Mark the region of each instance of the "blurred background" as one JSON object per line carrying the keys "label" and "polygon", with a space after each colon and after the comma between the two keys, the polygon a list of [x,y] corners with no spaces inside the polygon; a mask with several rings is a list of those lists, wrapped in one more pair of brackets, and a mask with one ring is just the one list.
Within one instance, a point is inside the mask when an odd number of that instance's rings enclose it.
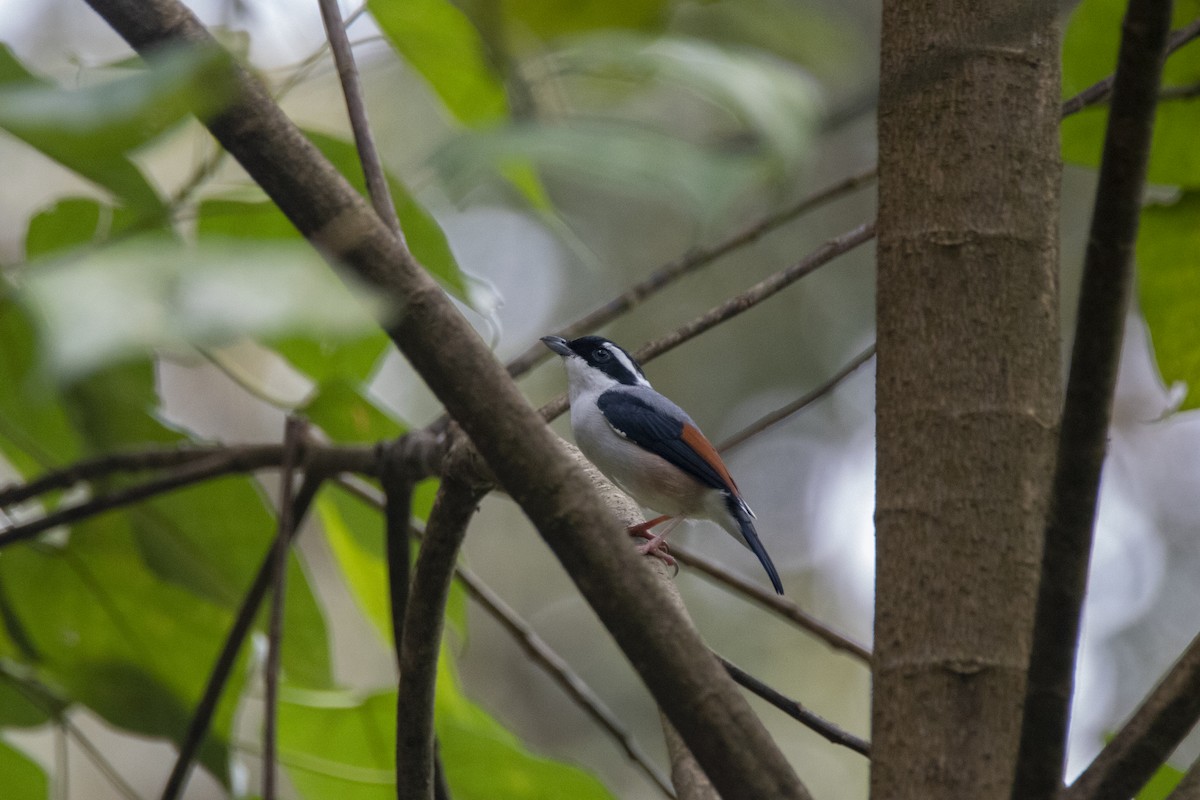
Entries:
{"label": "blurred background", "polygon": [[[372,125],[386,165],[442,227],[464,280],[462,306],[502,359],[517,355],[541,336],[581,316],[663,264],[873,165],[879,7],[873,0],[675,0],[608,4],[511,3],[505,32],[486,42],[493,63],[506,65],[498,112],[464,93],[463,107],[432,86],[419,51],[403,60],[369,14],[358,17],[349,30],[365,85]],[[1200,431],[1193,413],[1171,414],[1181,395],[1160,380],[1144,326],[1135,310],[1128,324],[1085,621],[1070,751],[1070,772],[1079,771],[1195,632],[1200,513],[1191,501],[1200,459]],[[870,361],[828,397],[734,451],[728,459],[793,600],[826,623],[867,644],[872,633],[873,381]],[[751,311],[646,365],[655,387],[685,406],[715,442],[820,384],[873,341],[873,251],[865,245]],[[559,652],[661,763],[665,763],[656,707],[516,505],[496,494],[485,501],[468,534],[463,560]],[[451,635],[465,693],[520,738],[533,753],[581,766],[619,798],[658,798],[655,788],[488,616],[468,604],[465,628]],[[855,734],[869,736],[869,673],[864,667],[684,567],[677,582],[697,626],[716,651]],[[173,351],[157,359],[163,418],[198,440],[277,442],[287,407],[304,405],[314,382],[257,344],[241,341],[214,348],[207,359]],[[292,83],[281,104],[304,128],[348,139],[348,125],[315,0],[216,0],[188,5],[238,47],[275,89]],[[874,216],[874,190],[869,183],[679,281],[601,331],[632,351]],[[29,68],[71,87],[105,80],[103,67],[128,56],[127,48],[81,0],[0,0],[0,37]],[[311,522],[301,548],[328,626],[338,684],[370,690],[392,685],[392,654],[360,611],[317,521]],[[0,263],[21,263],[28,220],[63,197],[103,193],[16,139],[0,134]],[[867,763],[752,698],[752,702],[817,799],[867,797]],[[85,709],[72,717],[142,797],[155,795],[171,764],[168,744],[120,733]],[[188,184],[213,155],[215,145],[190,122],[133,154],[154,185],[169,195]],[[1062,265],[1064,331],[1069,331],[1094,179],[1092,169],[1068,166],[1063,176]],[[436,417],[439,406],[397,356],[388,355],[370,372],[368,400],[380,410],[415,427]],[[673,536],[754,581],[763,580],[752,556],[708,523],[688,524]],[[255,787],[257,719],[253,690],[238,725],[237,775]],[[193,198],[254,196],[244,173],[225,160],[198,186]],[[70,754],[69,797],[121,798],[86,758]],[[535,369],[521,383],[532,403],[543,403],[565,388],[558,360]],[[47,766],[61,757],[55,735],[47,727],[4,734]],[[225,797],[214,780],[197,772],[187,797]],[[462,5],[475,20],[500,6],[483,1]],[[521,174],[522,158],[537,164],[536,182]]]}

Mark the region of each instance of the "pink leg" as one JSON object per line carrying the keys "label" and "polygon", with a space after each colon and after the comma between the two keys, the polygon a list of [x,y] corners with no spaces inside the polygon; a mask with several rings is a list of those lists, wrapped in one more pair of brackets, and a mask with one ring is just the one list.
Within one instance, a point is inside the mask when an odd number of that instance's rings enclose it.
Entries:
{"label": "pink leg", "polygon": [[633,526],[630,526],[627,530],[630,535],[638,538],[651,539],[655,537],[648,532],[656,526],[672,518],[670,516],[663,515]]}

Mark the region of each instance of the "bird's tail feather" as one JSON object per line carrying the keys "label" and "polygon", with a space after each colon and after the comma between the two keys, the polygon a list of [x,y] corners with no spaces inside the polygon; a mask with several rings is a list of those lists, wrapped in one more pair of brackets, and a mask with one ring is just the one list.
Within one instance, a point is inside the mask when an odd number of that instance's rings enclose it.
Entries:
{"label": "bird's tail feather", "polygon": [[775,567],[760,540],[752,520],[752,513],[744,502],[730,493],[726,498],[726,502],[732,515],[737,522],[743,542],[756,556],[767,573],[776,592],[780,595],[784,594],[782,584],[778,573]]}

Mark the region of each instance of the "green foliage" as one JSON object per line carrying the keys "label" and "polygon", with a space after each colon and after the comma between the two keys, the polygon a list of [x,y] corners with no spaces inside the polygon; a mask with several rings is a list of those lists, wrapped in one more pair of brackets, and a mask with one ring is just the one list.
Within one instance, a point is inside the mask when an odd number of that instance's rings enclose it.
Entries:
{"label": "green foliage", "polygon": [[1190,192],[1171,205],[1151,205],[1142,211],[1136,255],[1138,268],[1138,292],[1141,308],[1150,330],[1158,365],[1163,378],[1168,384],[1182,380],[1191,390],[1184,399],[1183,409],[1200,407],[1200,344],[1200,329],[1197,325],[1197,299],[1200,295],[1200,193]]}
{"label": "green foliage", "polygon": [[[1113,73],[1121,34],[1121,22],[1126,4],[1120,0],[1085,0],[1074,12],[1064,38],[1063,53],[1063,97],[1071,96]],[[1200,151],[1195,146],[1196,131],[1200,129],[1200,102],[1168,100],[1159,104],[1155,123],[1148,178],[1153,183],[1191,187],[1200,186]],[[1107,116],[1107,105],[1101,105],[1083,111],[1065,120],[1062,126],[1063,155],[1066,160],[1090,166],[1098,166]],[[1163,72],[1163,87],[1190,87],[1200,82],[1200,50],[1193,45],[1184,47],[1169,58]],[[1180,0],[1174,4],[1174,27],[1179,27],[1200,16],[1200,0]]]}
{"label": "green foliage", "polygon": [[501,80],[487,60],[483,38],[467,17],[450,0],[368,0],[367,6],[381,29],[395,48],[428,82],[454,117],[465,124],[480,125],[498,121],[507,114],[507,102]]}
{"label": "green foliage", "polygon": [[37,763],[27,756],[7,743],[0,741],[0,773],[3,777],[5,800],[47,800],[49,796],[49,782],[45,773]]}
{"label": "green foliage", "polygon": [[1165,800],[1172,792],[1183,777],[1183,773],[1167,764],[1159,768],[1151,779],[1136,796],[1136,800]]}
{"label": "green foliage", "polygon": [[228,99],[233,88],[228,78],[228,60],[223,51],[191,48],[161,53],[133,75],[80,90],[64,90],[31,74],[5,46],[0,45],[0,127],[72,170],[108,190],[124,204],[151,216],[162,212],[161,199],[127,156],[184,119],[192,108],[202,114],[216,112]]}

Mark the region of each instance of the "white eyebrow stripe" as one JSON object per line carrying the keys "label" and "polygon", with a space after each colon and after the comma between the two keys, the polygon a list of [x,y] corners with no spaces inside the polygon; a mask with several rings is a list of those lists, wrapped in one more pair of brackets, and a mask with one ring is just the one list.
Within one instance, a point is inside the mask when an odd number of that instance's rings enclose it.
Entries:
{"label": "white eyebrow stripe", "polygon": [[615,346],[610,343],[605,343],[604,347],[634,376],[638,384],[649,387],[649,383],[640,370],[632,361],[621,348]]}

